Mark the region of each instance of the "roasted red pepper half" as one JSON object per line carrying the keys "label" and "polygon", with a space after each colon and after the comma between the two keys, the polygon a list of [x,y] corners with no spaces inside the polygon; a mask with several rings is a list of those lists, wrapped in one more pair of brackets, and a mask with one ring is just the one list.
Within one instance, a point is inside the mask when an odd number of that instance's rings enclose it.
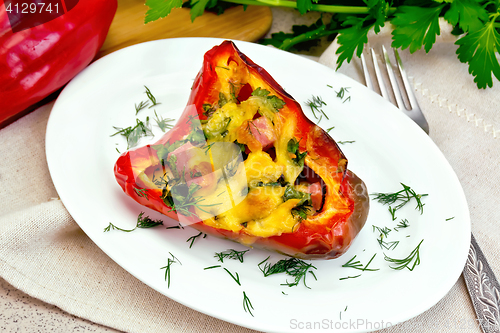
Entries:
{"label": "roasted red pepper half", "polygon": [[115,165],[115,176],[122,189],[137,202],[178,220],[202,232],[235,241],[251,247],[255,246],[277,251],[290,256],[306,259],[329,259],[338,257],[347,250],[365,223],[370,205],[365,184],[347,168],[347,160],[333,139],[304,115],[299,104],[264,70],[239,51],[232,42],[226,41],[205,53],[203,66],[196,78],[185,110],[174,128],[165,134],[157,143],[128,151],[121,155]]}
{"label": "roasted red pepper half", "polygon": [[[30,17],[15,17],[17,10],[22,11],[24,7],[11,5],[9,9],[11,17],[11,22],[6,10],[7,1],[0,6],[0,124],[8,124],[10,118],[45,98],[62,87],[91,62],[103,44],[117,8],[117,0],[79,0],[75,5],[73,0],[72,7],[66,8],[67,12],[45,23],[36,25],[36,21],[31,22],[34,26],[17,32],[17,27],[26,24]],[[63,11],[64,0],[56,7],[53,2],[48,13],[54,14],[56,10]],[[37,13],[48,8],[48,0],[46,6],[35,6]]]}

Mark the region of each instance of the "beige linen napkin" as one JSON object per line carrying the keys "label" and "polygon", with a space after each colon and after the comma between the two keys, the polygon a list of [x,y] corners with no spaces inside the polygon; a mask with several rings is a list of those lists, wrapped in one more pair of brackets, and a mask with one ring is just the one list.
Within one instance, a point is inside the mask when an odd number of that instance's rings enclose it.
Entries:
{"label": "beige linen napkin", "polygon": [[[48,104],[0,131],[0,276],[16,288],[82,318],[127,332],[250,332],[250,330],[215,319],[185,307],[152,290],[125,271],[104,254],[82,231],[64,208],[52,184],[46,163],[44,147],[45,129],[52,104]],[[430,125],[432,138],[441,149],[457,173],[469,201],[474,233],[492,265],[493,270],[500,276],[500,251],[497,245],[500,234],[499,186],[500,176],[499,160],[500,146],[500,111],[497,106],[500,101],[500,84],[489,90],[477,90],[464,65],[459,64],[454,55],[455,45],[443,40],[429,55],[421,53],[410,56],[403,51],[403,59],[417,89],[418,98]],[[388,332],[480,332],[463,280],[460,278],[448,295],[430,310],[401,325],[384,330]],[[319,61],[331,66],[334,62],[334,44],[323,55]],[[361,76],[357,66],[347,65],[340,70],[356,79]]]}

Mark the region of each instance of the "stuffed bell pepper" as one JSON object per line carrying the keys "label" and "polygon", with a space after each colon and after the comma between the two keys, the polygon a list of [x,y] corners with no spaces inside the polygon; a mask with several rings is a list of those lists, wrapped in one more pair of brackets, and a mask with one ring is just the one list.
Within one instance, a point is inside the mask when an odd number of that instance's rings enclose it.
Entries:
{"label": "stuffed bell pepper", "polygon": [[331,259],[342,255],[349,247],[365,223],[370,205],[365,184],[347,168],[347,159],[332,138],[304,115],[299,104],[264,70],[239,51],[233,42],[226,41],[205,53],[203,65],[194,82],[186,108],[175,126],[156,143],[124,152],[115,163],[115,177],[125,193],[139,203],[164,214],[205,233],[232,240],[248,246],[268,249],[301,259]]}

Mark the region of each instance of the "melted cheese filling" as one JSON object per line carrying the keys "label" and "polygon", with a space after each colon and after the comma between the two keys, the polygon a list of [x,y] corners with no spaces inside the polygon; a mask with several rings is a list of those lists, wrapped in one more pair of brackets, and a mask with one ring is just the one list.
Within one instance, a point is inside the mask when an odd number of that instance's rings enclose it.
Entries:
{"label": "melted cheese filling", "polygon": [[[266,237],[276,236],[286,233],[292,232],[294,227],[300,222],[300,217],[292,211],[299,204],[300,199],[284,199],[285,188],[276,183],[281,176],[288,184],[293,184],[303,168],[292,161],[293,155],[288,152],[288,143],[292,139],[296,124],[291,120],[284,121],[265,97],[253,96],[240,103],[228,102],[214,110],[203,126],[208,145],[220,142],[232,143],[238,151],[240,147],[232,142],[238,142],[238,128],[255,117],[257,113],[268,118],[272,123],[277,139],[273,144],[277,156],[273,159],[269,153],[261,150],[251,151],[244,162],[239,163],[233,162],[232,171],[228,155],[234,159],[234,153],[228,154],[228,148],[222,149],[210,149],[210,154],[217,178],[217,187],[209,194],[204,194],[205,207],[196,207],[196,212],[206,225],[235,232],[243,232],[251,236]],[[299,191],[305,187],[298,185],[294,187]],[[220,72],[225,73],[222,68]]]}

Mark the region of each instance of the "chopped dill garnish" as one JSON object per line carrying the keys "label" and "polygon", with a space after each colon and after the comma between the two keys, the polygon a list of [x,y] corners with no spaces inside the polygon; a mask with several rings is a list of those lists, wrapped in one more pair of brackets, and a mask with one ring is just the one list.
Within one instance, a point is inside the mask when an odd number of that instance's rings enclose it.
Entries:
{"label": "chopped dill garnish", "polygon": [[136,112],[135,114],[136,116],[139,112],[140,111],[147,107],[149,105],[149,101],[142,101],[138,104],[139,105],[135,104],[135,108]]}
{"label": "chopped dill garnish", "polygon": [[163,267],[159,268],[161,269],[165,269],[165,281],[167,281],[167,285],[169,289],[170,286],[170,277],[171,265],[174,263],[179,263],[181,266],[182,264],[179,259],[174,256],[170,251],[169,253],[172,258],[168,258],[167,265]]}
{"label": "chopped dill garnish", "polygon": [[[170,211],[175,211],[185,216],[191,216],[196,214],[190,210],[194,207],[209,214],[203,207],[213,207],[222,203],[210,204],[201,204],[205,199],[201,196],[195,196],[194,193],[202,187],[196,183],[192,183],[188,186],[183,178],[177,180],[178,183],[171,186],[169,191],[164,191],[162,198],[165,204],[172,208]],[[169,163],[174,167],[175,163]],[[168,163],[172,158],[167,161]]]}
{"label": "chopped dill garnish", "polygon": [[224,251],[220,252],[216,252],[214,257],[218,258],[218,261],[222,263],[225,262],[222,260],[226,259],[230,259],[239,260],[242,264],[244,259],[244,257],[243,259],[244,254],[248,252],[249,250],[238,251],[233,249],[231,249]]}
{"label": "chopped dill garnish", "polygon": [[158,116],[155,109],[155,111],[154,111],[156,118],[153,119],[156,121],[158,127],[164,132],[168,129],[172,129],[173,127],[173,125],[169,123],[173,121],[176,119],[167,118],[163,118]]}
{"label": "chopped dill garnish", "polygon": [[150,218],[147,216],[143,217],[144,213],[145,212],[141,212],[138,216],[136,226],[132,229],[123,229],[118,227],[111,223],[105,228],[104,227],[104,232],[108,232],[111,230],[118,230],[126,232],[130,232],[133,231],[138,228],[150,228],[155,227],[161,225],[163,225],[163,221],[159,220],[154,220]]}
{"label": "chopped dill garnish", "polygon": [[449,217],[451,218],[447,218],[446,221],[448,221],[453,219],[456,217]]}
{"label": "chopped dill garnish", "polygon": [[241,286],[240,279],[239,281],[239,276],[237,272],[235,272],[236,276],[235,276],[226,268],[223,269],[235,280],[235,282],[240,286]]}
{"label": "chopped dill garnish", "polygon": [[[424,239],[422,239],[415,249],[405,258],[401,259],[397,259],[391,258],[384,254],[385,258],[385,260],[393,264],[395,264],[395,266],[388,266],[391,268],[397,270],[401,270],[405,268],[409,269],[411,272],[418,265],[420,264],[420,257],[419,253],[420,245],[422,244],[423,240]],[[413,265],[410,264],[413,262]]]}
{"label": "chopped dill garnish", "polygon": [[147,86],[143,86],[147,89],[146,90],[145,92],[147,96],[152,103],[151,107],[150,105],[149,108],[150,108],[156,105],[160,104],[161,103],[157,103],[156,99]]}
{"label": "chopped dill garnish", "polygon": [[393,208],[390,205],[388,209],[391,215],[392,219],[392,221],[394,221],[398,218],[395,215],[395,213],[397,209]]}
{"label": "chopped dill garnish", "polygon": [[349,279],[356,278],[362,275],[360,274],[359,275],[351,276],[350,276],[339,278],[339,280],[344,280]]}
{"label": "chopped dill garnish", "polygon": [[149,199],[147,189],[143,188],[145,189],[140,189],[134,188],[135,193],[136,192],[138,196],[146,198],[148,201]]}
{"label": "chopped dill garnish", "polygon": [[335,96],[341,99],[345,99],[344,98],[346,92],[348,93],[349,91],[347,90],[351,88],[349,87],[341,87],[339,91],[337,93],[336,91],[337,95]]}
{"label": "chopped dill garnish", "polygon": [[388,227],[381,228],[374,225],[373,226],[373,231],[378,231],[380,235],[379,236],[377,240],[379,244],[382,249],[392,250],[392,249],[396,248],[399,243],[399,241],[394,241],[388,242],[384,241],[384,238],[387,238],[391,230],[392,229],[386,228]]}
{"label": "chopped dill garnish", "polygon": [[326,130],[328,134],[333,128],[334,130],[335,126],[333,126],[331,127]]}
{"label": "chopped dill garnish", "polygon": [[184,229],[184,227],[179,223],[178,225],[174,226],[167,227],[166,229]]}
{"label": "chopped dill garnish", "polygon": [[401,183],[403,189],[397,192],[391,193],[372,193],[375,197],[374,199],[383,204],[391,205],[396,203],[400,203],[394,207],[394,210],[397,210],[401,208],[413,199],[415,199],[417,203],[415,209],[420,211],[421,214],[423,214],[423,208],[424,204],[421,201],[422,197],[429,195],[427,194],[417,194],[411,187]]}
{"label": "chopped dill garnish", "polygon": [[201,232],[199,232],[199,234],[192,236],[185,242],[187,242],[191,241],[189,248],[191,248],[193,245],[195,240],[202,235],[204,235],[203,238],[206,238],[206,234],[204,234]]}
{"label": "chopped dill garnish", "polygon": [[354,261],[354,260],[356,257],[356,255],[343,265],[341,266],[344,267],[353,268],[358,270],[365,271],[377,271],[380,269],[372,269],[368,268],[371,262],[372,262],[376,255],[376,253],[375,253],[366,265],[363,266],[359,260],[358,261]]}
{"label": "chopped dill garnish", "polygon": [[250,300],[246,294],[244,290],[243,293],[243,306],[244,310],[252,315],[252,317],[254,316],[251,311],[252,310],[254,309],[252,305]]}
{"label": "chopped dill garnish", "polygon": [[312,95],[312,100],[308,100],[306,103],[310,108],[312,112],[314,117],[318,120],[320,120],[316,114],[317,111],[320,115],[322,115],[327,119],[329,120],[329,118],[323,110],[322,107],[327,105],[322,99],[320,96],[316,96]]}
{"label": "chopped dill garnish", "polygon": [[407,219],[402,219],[397,225],[394,229],[396,231],[400,231],[397,229],[401,229],[409,227],[409,223]]}
{"label": "chopped dill garnish", "polygon": [[356,141],[352,140],[350,141],[337,141],[338,144],[348,144],[353,143]]}
{"label": "chopped dill garnish", "polygon": [[204,270],[212,269],[216,268],[220,268],[222,266],[220,265],[215,265],[213,266],[205,267]]}
{"label": "chopped dill garnish", "polygon": [[152,132],[151,127],[149,123],[149,117],[146,117],[146,123],[136,118],[136,124],[134,127],[130,126],[125,128],[113,127],[113,128],[118,131],[111,135],[111,137],[119,134],[125,137],[127,141],[127,150],[137,145],[140,138],[144,136],[154,136]]}
{"label": "chopped dill garnish", "polygon": [[387,242],[382,239],[377,239],[377,240],[379,244],[382,249],[391,250],[395,249],[398,246],[399,242],[400,241],[395,241]]}
{"label": "chopped dill garnish", "polygon": [[[271,264],[266,262],[269,258],[268,256],[266,259],[258,264],[259,269],[261,270],[265,277],[275,274],[281,273],[285,273],[295,278],[294,282],[290,282],[286,281],[286,283],[280,285],[286,285],[290,287],[295,286],[302,280],[305,286],[310,289],[306,283],[306,276],[307,272],[310,272],[316,280],[316,277],[310,269],[316,269],[316,267],[302,260],[295,258],[283,259],[274,264]],[[262,263],[265,266],[261,267]]]}
{"label": "chopped dill garnish", "polygon": [[373,225],[372,225],[374,233],[377,230],[380,234],[380,238],[387,237],[388,237],[389,233],[390,233],[391,229],[387,228],[388,227],[381,228],[377,226]]}

